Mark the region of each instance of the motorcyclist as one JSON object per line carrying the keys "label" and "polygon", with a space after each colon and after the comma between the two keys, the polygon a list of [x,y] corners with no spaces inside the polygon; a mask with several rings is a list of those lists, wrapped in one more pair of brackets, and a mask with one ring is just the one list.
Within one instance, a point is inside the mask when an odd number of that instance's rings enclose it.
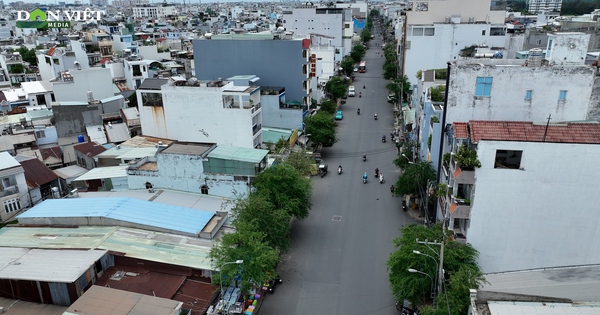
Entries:
{"label": "motorcyclist", "polygon": [[358,108],[357,111],[357,115],[360,115],[360,108]]}
{"label": "motorcyclist", "polygon": [[384,134],[382,137],[382,142],[385,142],[386,141],[386,137]]}
{"label": "motorcyclist", "polygon": [[366,161],[366,154],[363,154],[363,161]]}
{"label": "motorcyclist", "polygon": [[376,115],[378,114],[374,114],[374,118],[376,121],[378,116]]}
{"label": "motorcyclist", "polygon": [[375,170],[375,177],[379,177],[379,170],[377,167]]}
{"label": "motorcyclist", "polygon": [[363,174],[363,180],[366,181],[368,176],[366,172]]}
{"label": "motorcyclist", "polygon": [[379,179],[380,183],[383,183],[384,182],[384,178],[383,173],[380,173]]}
{"label": "motorcyclist", "polygon": [[359,98],[363,97],[362,96],[362,93],[360,91],[359,93]]}
{"label": "motorcyclist", "polygon": [[338,173],[341,173],[342,171],[342,167],[340,164],[338,167]]}
{"label": "motorcyclist", "polygon": [[363,85],[363,89],[367,88],[366,87],[366,85]]}

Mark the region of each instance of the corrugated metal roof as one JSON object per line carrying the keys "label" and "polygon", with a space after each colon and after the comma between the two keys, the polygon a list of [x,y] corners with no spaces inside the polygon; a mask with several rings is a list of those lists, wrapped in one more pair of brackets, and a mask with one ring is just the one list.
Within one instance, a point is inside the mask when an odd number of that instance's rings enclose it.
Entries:
{"label": "corrugated metal roof", "polygon": [[118,95],[114,96],[106,98],[100,100],[101,103],[106,103],[117,100],[123,99],[125,98],[121,95]]}
{"label": "corrugated metal roof", "polygon": [[154,227],[196,235],[200,233],[213,216],[213,212],[192,209],[130,198],[74,198],[70,199],[48,199],[19,215],[16,219],[37,218],[71,218],[100,217],[147,226],[150,230]]}
{"label": "corrugated metal roof", "polygon": [[42,249],[14,248],[5,247],[0,249],[0,279],[27,280],[35,281],[56,282],[70,283],[75,281],[91,267],[99,259],[108,252],[105,250],[61,250],[61,251]]}
{"label": "corrugated metal roof", "polygon": [[123,152],[123,153],[116,156],[115,158],[118,159],[126,159],[124,160],[143,158],[149,156],[155,156],[158,149],[159,148],[153,147],[144,147],[140,148],[127,148],[129,149],[125,151],[121,150],[117,152]]}
{"label": "corrugated metal roof", "polygon": [[208,154],[208,158],[213,158],[227,160],[233,160],[238,161],[258,163],[267,155],[269,151],[267,150],[237,147],[225,145],[217,145],[217,147]]}
{"label": "corrugated metal roof", "polygon": [[20,163],[12,156],[7,152],[0,152],[0,170],[7,169],[15,167],[21,167]]}
{"label": "corrugated metal roof", "polygon": [[74,179],[74,181],[80,181],[100,179],[127,177],[127,165],[121,165],[119,166],[99,167],[95,168],[80,176]]}
{"label": "corrugated metal roof", "polygon": [[0,230],[0,247],[17,247],[51,249],[103,249],[111,251],[124,253],[128,257],[206,270],[212,270],[213,268],[208,257],[212,245],[212,241],[191,237],[126,227],[115,227],[82,226],[75,228],[69,228],[5,227]]}
{"label": "corrugated metal roof", "polygon": [[94,142],[82,142],[84,143],[77,144],[73,146],[75,150],[79,151],[85,155],[92,157],[94,157],[100,153],[106,151],[106,147],[105,149],[101,144]]}
{"label": "corrugated metal roof", "polygon": [[93,285],[66,310],[62,315],[171,315],[176,313],[175,311],[182,303],[178,301],[131,292],[103,287],[104,286]]}
{"label": "corrugated metal roof", "polygon": [[[108,142],[104,131],[104,127],[101,125],[93,125],[89,126],[86,126],[86,132],[91,142],[96,142],[99,144],[103,144]],[[79,151],[79,144],[77,148]]]}
{"label": "corrugated metal roof", "polygon": [[268,143],[278,143],[276,142],[280,140],[279,139],[283,138],[287,140],[291,136],[292,132],[291,130],[287,130],[271,128],[264,128],[263,126],[262,130],[263,138],[263,142]]}
{"label": "corrugated metal roof", "polygon": [[43,162],[36,158],[30,158],[30,159],[19,161],[25,171],[25,178],[28,186],[33,187],[38,187],[45,184],[49,183],[57,179],[58,177],[55,173],[46,166]]}
{"label": "corrugated metal roof", "polygon": [[161,90],[161,86],[167,83],[169,79],[160,79],[146,78],[138,88],[138,90]]}
{"label": "corrugated metal roof", "polygon": [[206,143],[184,142],[177,142],[172,144],[160,152],[163,154],[176,154],[197,155],[202,155],[213,147],[214,147],[214,143]]}
{"label": "corrugated metal roof", "polygon": [[70,166],[69,166],[53,170],[54,173],[58,176],[64,179],[68,179],[70,178],[79,176],[87,172],[88,170],[84,168],[77,165],[72,165]]}
{"label": "corrugated metal roof", "polygon": [[121,109],[122,112],[126,119],[130,120],[135,119],[140,119],[140,116],[137,108],[135,107],[128,107],[130,108],[125,108]]}
{"label": "corrugated metal roof", "polygon": [[115,124],[111,123],[110,125],[106,125],[105,128],[107,134],[110,141],[111,142],[116,142],[118,143],[123,142],[131,138],[128,127],[127,127],[126,123],[119,123]]}

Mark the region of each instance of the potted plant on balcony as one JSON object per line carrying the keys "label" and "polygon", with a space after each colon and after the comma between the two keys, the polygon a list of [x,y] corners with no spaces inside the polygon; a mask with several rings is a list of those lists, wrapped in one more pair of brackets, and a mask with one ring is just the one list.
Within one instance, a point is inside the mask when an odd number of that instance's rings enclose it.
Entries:
{"label": "potted plant on balcony", "polygon": [[455,159],[459,166],[464,170],[475,170],[473,169],[481,167],[481,164],[477,157],[477,152],[474,150],[468,148],[467,145],[462,144],[459,148],[454,156]]}

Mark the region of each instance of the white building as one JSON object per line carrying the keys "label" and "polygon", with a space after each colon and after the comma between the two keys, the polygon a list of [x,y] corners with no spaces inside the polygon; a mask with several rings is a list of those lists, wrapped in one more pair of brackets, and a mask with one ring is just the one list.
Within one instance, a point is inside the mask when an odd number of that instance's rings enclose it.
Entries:
{"label": "white building", "polygon": [[[505,37],[506,29],[504,21],[505,17],[505,6],[496,6],[497,1],[485,0],[449,0],[447,1],[413,2],[411,11],[406,11],[406,21],[405,56],[402,66],[404,73],[412,83],[416,83],[416,75],[419,70],[446,68],[446,62],[461,59],[461,50],[469,46],[486,45],[491,48],[501,50],[505,45]],[[397,42],[401,45],[399,38]]]}
{"label": "white building", "polygon": [[88,69],[90,67],[84,44],[78,41],[71,40],[68,48],[55,46],[45,51],[38,51],[36,55],[38,62],[39,73],[43,80],[49,81],[59,76],[61,72],[73,69]]}
{"label": "white building", "polygon": [[[193,79],[186,81],[176,81],[164,79],[146,79],[136,91],[142,131],[144,135],[190,142],[208,142],[236,146],[246,148],[255,148],[260,146],[262,142],[262,115],[259,86],[237,85],[230,81],[200,81]],[[254,76],[247,76],[246,81],[259,79]],[[228,79],[232,80],[245,79],[241,76]]]}
{"label": "white building", "polygon": [[136,18],[157,18],[164,17],[177,14],[177,10],[175,6],[166,5],[164,6],[141,6],[133,7],[133,16]]}
{"label": "white building", "polygon": [[350,25],[350,33],[352,30],[352,22],[349,10],[341,8],[318,8],[314,6],[299,6],[290,11],[284,11],[282,17],[285,30],[293,32],[299,36],[308,36],[312,34],[322,35],[321,44],[329,44],[341,50],[342,56],[350,52],[351,46],[351,32],[348,36],[346,25]]}
{"label": "white building", "polygon": [[549,11],[560,12],[561,10],[562,4],[562,0],[529,0],[528,3],[529,4],[528,11],[534,13],[539,13],[543,11]]}
{"label": "white building", "polygon": [[[597,236],[600,232],[600,221],[596,219],[598,204],[592,196],[597,195],[597,181],[598,167],[596,158],[600,153],[600,123],[535,124],[530,122],[472,121],[467,123],[459,122],[453,124],[452,129],[453,138],[452,155],[445,173],[450,175],[450,193],[438,199],[440,206],[444,207],[448,226],[460,239],[464,237],[479,253],[478,263],[484,273],[568,266],[597,264],[600,259],[600,240]],[[462,143],[475,150],[482,167],[471,170],[462,166],[455,152]]]}
{"label": "white building", "polygon": [[[336,49],[334,46],[326,44],[322,45],[319,38],[312,38],[313,43],[310,48],[311,58],[311,71],[314,63],[315,75],[316,80],[310,80],[311,88],[313,92],[313,98],[320,100],[325,96],[324,90],[321,88],[335,75],[336,65],[335,53]],[[314,54],[314,61],[313,59]]]}
{"label": "white building", "polygon": [[124,66],[123,68],[125,80],[128,87],[133,90],[137,89],[142,83],[145,79],[149,78],[153,78],[158,72],[158,65],[160,65],[160,62],[153,60],[137,60],[134,58],[130,59],[123,59]]}
{"label": "white building", "polygon": [[86,101],[90,96],[89,91],[95,100],[103,99],[115,96],[115,86],[112,81],[112,76],[110,68],[103,68],[95,67],[86,69],[70,71],[61,75],[62,80],[51,82],[56,101],[61,102],[76,101]]}
{"label": "white building", "polygon": [[0,185],[0,202],[3,204],[0,212],[0,222],[5,222],[9,221],[22,211],[24,206],[29,205],[28,186],[25,177],[23,168],[19,162],[7,152],[0,152],[0,178],[2,181],[2,185]]}

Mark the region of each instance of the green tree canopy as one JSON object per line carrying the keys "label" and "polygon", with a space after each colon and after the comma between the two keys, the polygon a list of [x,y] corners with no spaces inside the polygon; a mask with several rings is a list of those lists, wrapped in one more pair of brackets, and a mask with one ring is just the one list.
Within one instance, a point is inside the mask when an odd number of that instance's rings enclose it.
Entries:
{"label": "green tree canopy", "polygon": [[264,232],[264,240],[269,246],[283,252],[287,251],[290,245],[291,241],[289,237],[290,225],[290,215],[283,209],[278,209],[263,196],[257,193],[253,193],[244,199],[238,199],[232,210],[233,218],[234,216],[233,226],[237,228],[238,225],[247,223],[257,231]]}
{"label": "green tree canopy", "polygon": [[334,115],[337,110],[337,103],[329,99],[323,99],[321,103],[321,105],[320,110],[329,114]]}
{"label": "green tree canopy", "polygon": [[412,157],[413,155],[413,148],[417,147],[416,146],[416,142],[410,142],[405,144],[402,148],[401,154],[398,155],[398,156],[393,162],[396,166],[400,168],[404,168],[408,166],[410,166],[409,159],[406,157]]}
{"label": "green tree canopy", "polygon": [[336,100],[346,95],[347,87],[342,78],[338,76],[334,76],[327,82],[324,88],[325,92],[329,95],[330,95],[332,99]]}
{"label": "green tree canopy", "polygon": [[27,62],[31,65],[37,65],[37,60],[36,56],[35,49],[28,49],[24,46],[21,46],[17,51],[19,52],[22,57],[23,61]]}
{"label": "green tree canopy", "polygon": [[345,56],[340,65],[345,75],[350,76],[352,75],[355,65],[355,64],[354,60],[351,57]]}
{"label": "green tree canopy", "polygon": [[[237,225],[235,232],[224,234],[222,238],[216,241],[209,254],[214,269],[219,271],[218,276],[213,275],[212,279],[214,283],[219,283],[222,278],[224,287],[228,286],[232,279],[238,278],[241,285],[242,292],[248,292],[252,286],[258,286],[275,276],[275,268],[279,260],[279,252],[270,246],[266,240],[266,233],[257,231],[252,224],[240,221]],[[236,260],[243,260],[243,264],[225,264],[225,263],[238,261]]]}
{"label": "green tree canopy", "polygon": [[9,73],[14,74],[25,73],[25,67],[21,64],[14,64],[10,66],[10,69]]}
{"label": "green tree canopy", "polygon": [[306,133],[311,135],[310,138],[313,143],[317,145],[326,144],[332,144],[336,141],[335,124],[334,120],[332,115],[325,112],[320,111],[314,115],[306,117],[304,120],[306,127],[305,129]]}
{"label": "green tree canopy", "polygon": [[[417,243],[416,239],[443,242],[445,246],[444,251],[443,267],[445,276],[443,286],[443,291],[438,294],[435,301],[438,306],[437,314],[448,314],[448,308],[452,315],[466,314],[470,303],[469,294],[469,289],[477,289],[486,281],[476,262],[479,253],[469,245],[461,244],[451,240],[447,231],[445,236],[442,231],[442,222],[429,228],[419,225],[404,226],[401,231],[402,235],[393,240],[395,250],[390,256],[387,262],[389,274],[389,279],[393,294],[400,300],[406,299],[414,303],[420,304],[430,299],[430,295],[432,288],[432,280],[427,276],[417,273],[408,272],[409,267],[425,273],[435,280],[438,271],[439,255],[439,247],[430,247]],[[435,309],[428,307],[421,307],[421,314],[436,314]],[[414,253],[415,250],[432,257]]]}
{"label": "green tree canopy", "polygon": [[366,53],[365,47],[361,44],[356,44],[352,49],[350,53],[350,57],[354,60],[354,63],[359,63],[365,55]]}
{"label": "green tree canopy", "polygon": [[366,43],[368,43],[371,39],[371,35],[370,28],[365,28],[361,33],[361,40]]}
{"label": "green tree canopy", "polygon": [[407,165],[402,169],[402,173],[399,177],[395,187],[395,194],[400,195],[417,195],[423,198],[422,194],[426,193],[427,185],[428,181],[432,182],[436,180],[436,171],[432,168],[431,162],[417,161]]}
{"label": "green tree canopy", "polygon": [[288,164],[279,164],[267,169],[258,175],[254,180],[253,185],[257,193],[265,197],[265,199],[273,204],[276,208],[285,210],[289,216],[298,219],[302,219],[308,216],[311,205],[312,186],[309,179],[301,175],[295,168]]}
{"label": "green tree canopy", "polygon": [[292,152],[284,161],[284,163],[290,165],[296,169],[302,176],[307,176],[311,175],[312,170],[312,166],[315,162],[314,158],[302,152]]}

